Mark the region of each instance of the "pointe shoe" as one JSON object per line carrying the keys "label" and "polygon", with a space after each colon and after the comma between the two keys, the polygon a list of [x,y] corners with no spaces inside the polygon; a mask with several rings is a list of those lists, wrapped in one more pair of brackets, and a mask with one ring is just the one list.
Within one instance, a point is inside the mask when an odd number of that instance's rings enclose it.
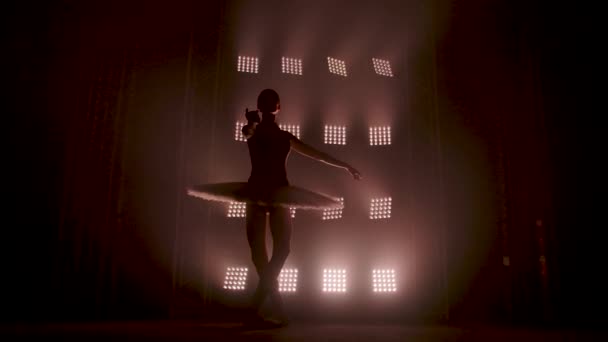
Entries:
{"label": "pointe shoe", "polygon": [[289,325],[290,323],[289,319],[285,316],[279,316],[281,317],[273,318],[273,320],[274,320],[283,327],[285,327]]}
{"label": "pointe shoe", "polygon": [[283,322],[284,326],[290,324],[285,311],[282,299],[279,293],[275,292],[276,293],[272,293],[270,297],[271,301],[271,312],[272,312],[270,316],[279,321]]}

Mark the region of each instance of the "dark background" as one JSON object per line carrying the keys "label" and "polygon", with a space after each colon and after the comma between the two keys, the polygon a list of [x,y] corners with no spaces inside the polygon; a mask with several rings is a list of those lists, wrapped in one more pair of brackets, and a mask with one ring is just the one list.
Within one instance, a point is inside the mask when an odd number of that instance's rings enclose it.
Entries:
{"label": "dark background", "polygon": [[[214,103],[219,43],[226,7],[220,2],[173,1],[169,3],[119,2],[35,1],[5,4],[4,17],[7,120],[6,130],[8,157],[3,165],[8,185],[3,256],[2,277],[4,300],[0,310],[4,321],[47,321],[170,317],[173,277],[147,248],[144,223],[170,224],[181,212],[172,192],[180,183],[178,166],[179,156],[167,150],[179,145],[180,121],[162,122],[139,131],[133,114],[150,106],[181,106],[185,103]],[[503,281],[502,265],[489,262],[477,272],[466,294],[452,304],[453,319],[494,321],[508,323],[605,324],[607,319],[603,259],[603,209],[599,200],[602,181],[601,111],[592,94],[597,65],[592,59],[594,25],[583,10],[553,2],[497,1],[453,1],[447,6],[437,6],[436,16],[450,15],[448,32],[437,44],[437,77],[440,94],[462,115],[463,121],[489,143],[501,141],[505,158],[508,246],[512,259],[509,282]],[[208,75],[188,81],[177,72],[168,74],[172,86],[156,90],[176,102],[143,103],[136,95],[148,83],[135,72],[169,65],[181,69],[194,40],[199,74]],[[533,223],[542,213],[548,277],[539,277],[537,233]],[[158,164],[141,166],[131,159],[152,150],[165,156]],[[159,212],[141,211],[137,199],[156,195]],[[175,145],[149,142],[148,134],[158,134]],[[501,256],[501,241],[494,242],[491,255]],[[491,54],[479,49],[480,44],[492,45]],[[156,238],[172,241],[174,232]],[[193,86],[192,100],[183,98]],[[491,80],[492,87],[479,80]]]}

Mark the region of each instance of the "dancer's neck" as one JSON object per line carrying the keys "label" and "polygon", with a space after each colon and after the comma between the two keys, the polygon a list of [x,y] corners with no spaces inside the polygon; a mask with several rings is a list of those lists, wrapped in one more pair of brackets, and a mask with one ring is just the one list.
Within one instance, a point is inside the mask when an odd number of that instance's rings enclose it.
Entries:
{"label": "dancer's neck", "polygon": [[265,122],[274,123],[276,118],[275,114],[264,112],[262,114],[262,121]]}

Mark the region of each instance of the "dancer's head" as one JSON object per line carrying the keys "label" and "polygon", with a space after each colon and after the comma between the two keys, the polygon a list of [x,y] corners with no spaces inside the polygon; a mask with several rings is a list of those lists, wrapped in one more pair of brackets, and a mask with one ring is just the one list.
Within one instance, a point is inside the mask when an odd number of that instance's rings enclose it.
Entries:
{"label": "dancer's head", "polygon": [[279,96],[277,92],[271,89],[265,89],[260,93],[258,97],[257,102],[258,109],[262,112],[277,114],[280,109],[280,101]]}

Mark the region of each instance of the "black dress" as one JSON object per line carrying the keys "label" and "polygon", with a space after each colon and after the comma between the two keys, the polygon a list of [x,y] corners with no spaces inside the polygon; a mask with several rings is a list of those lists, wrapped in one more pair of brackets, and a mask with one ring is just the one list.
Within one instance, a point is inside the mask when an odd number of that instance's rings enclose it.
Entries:
{"label": "black dress", "polygon": [[247,141],[252,167],[248,182],[237,182],[206,184],[193,186],[188,189],[188,194],[192,196],[207,200],[230,202],[234,201],[252,203],[264,206],[276,206],[303,209],[323,209],[342,208],[341,202],[333,197],[290,185],[286,173],[285,164],[291,148],[290,141],[294,138],[292,134],[279,128],[275,121],[275,115],[265,113],[260,124],[257,125],[255,132]]}

